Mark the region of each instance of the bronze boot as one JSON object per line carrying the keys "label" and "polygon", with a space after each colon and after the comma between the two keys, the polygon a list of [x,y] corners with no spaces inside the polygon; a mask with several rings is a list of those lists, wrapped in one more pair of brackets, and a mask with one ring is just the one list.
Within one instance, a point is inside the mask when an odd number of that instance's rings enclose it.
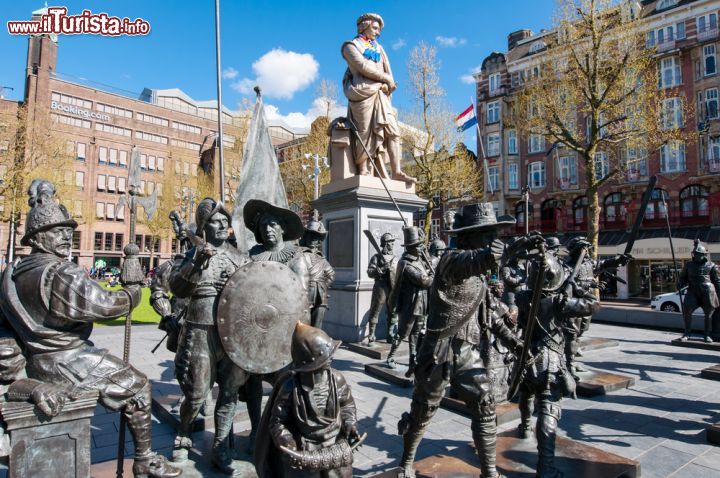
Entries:
{"label": "bronze boot", "polygon": [[485,416],[479,419],[473,419],[472,426],[472,433],[474,441],[480,461],[481,469],[481,476],[484,478],[505,478],[503,474],[498,473],[496,466],[496,438],[497,432],[496,419],[496,415],[494,414],[489,416]]}

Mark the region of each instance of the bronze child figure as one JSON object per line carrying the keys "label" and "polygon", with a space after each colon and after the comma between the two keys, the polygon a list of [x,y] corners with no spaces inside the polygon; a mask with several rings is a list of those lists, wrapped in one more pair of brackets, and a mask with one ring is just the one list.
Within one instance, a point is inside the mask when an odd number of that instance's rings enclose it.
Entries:
{"label": "bronze child figure", "polygon": [[355,403],[350,389],[342,374],[330,367],[332,357],[341,342],[333,340],[320,329],[298,322],[293,335],[291,347],[292,369],[278,379],[263,414],[257,440],[254,459],[259,478],[352,478],[353,451],[361,444],[365,437],[358,435]]}

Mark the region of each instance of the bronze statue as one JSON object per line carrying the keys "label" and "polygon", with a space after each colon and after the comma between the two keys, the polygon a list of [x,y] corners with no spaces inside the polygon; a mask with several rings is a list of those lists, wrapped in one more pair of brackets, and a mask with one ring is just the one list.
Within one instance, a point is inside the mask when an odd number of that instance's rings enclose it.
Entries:
{"label": "bronze statue", "polygon": [[413,375],[416,364],[416,350],[421,334],[424,330],[428,311],[427,291],[432,283],[434,271],[428,257],[425,253],[424,233],[420,228],[413,226],[408,226],[403,228],[405,252],[398,263],[396,283],[393,288],[390,299],[390,308],[397,313],[399,320],[399,327],[386,361],[391,368],[396,367],[394,355],[404,339],[408,339],[409,347],[409,362],[408,369],[405,375],[409,378]]}
{"label": "bronze statue", "polygon": [[308,294],[309,303],[311,308],[311,325],[318,328],[322,328],[322,324],[328,305],[328,291],[335,278],[335,271],[325,258],[322,251],[322,245],[327,233],[321,221],[310,220],[307,225],[300,243],[306,260],[309,275]]}
{"label": "bronze statue", "polygon": [[524,265],[521,258],[513,257],[508,260],[500,269],[500,277],[503,283],[503,302],[511,308],[516,308],[515,297],[520,291],[524,290],[527,277]]}
{"label": "bronze statue", "polygon": [[[598,261],[593,260],[590,255],[591,245],[583,235],[574,238],[567,244],[568,254],[564,266],[571,271],[577,268],[577,272],[574,277],[574,298],[585,298],[596,297],[596,291],[599,285],[596,276],[606,269],[626,265],[633,257],[628,254],[620,254],[612,258]],[[592,313],[584,316],[577,316],[574,320],[565,321],[563,325],[565,332],[565,355],[567,362],[567,368],[576,380],[580,380],[578,373],[585,371],[576,361],[576,357],[579,353],[579,341],[583,334],[589,329],[592,317]]]}
{"label": "bronze statue", "polygon": [[398,260],[393,253],[395,241],[395,237],[390,233],[384,233],[380,239],[380,245],[381,251],[371,257],[367,271],[368,276],[374,280],[369,315],[368,343],[372,344],[376,339],[376,329],[381,309],[385,307],[388,325],[387,342],[391,343],[397,332],[397,315],[390,310],[389,299],[396,272]]}
{"label": "bronze statue", "polygon": [[180,408],[181,421],[173,451],[173,461],[180,462],[187,460],[188,451],[192,446],[192,425],[214,383],[219,384],[219,393],[215,407],[215,435],[212,451],[212,464],[225,474],[233,474],[232,454],[227,442],[234,416],[239,388],[246,382],[248,374],[233,362],[224,350],[217,328],[217,299],[229,278],[238,268],[249,262],[248,258],[228,243],[228,229],[231,216],[224,206],[211,198],[205,198],[198,205],[196,211],[197,232],[205,239],[196,236],[192,238],[195,245],[171,271],[169,282],[172,291],[177,297],[190,299],[181,332],[175,362],[175,373],[185,398]]}
{"label": "bronze statue", "polygon": [[365,438],[358,435],[356,409],[350,388],[342,374],[330,367],[332,356],[341,342],[332,339],[320,329],[298,322],[293,335],[291,348],[292,368],[278,379],[264,411],[256,445],[254,460],[259,478],[352,478],[353,452]]}
{"label": "bronze statue", "polygon": [[[508,399],[519,389],[521,420],[519,432],[521,438],[531,438],[533,429],[531,424],[533,400],[538,416],[535,431],[537,439],[538,457],[536,476],[540,478],[560,478],[564,475],[556,468],[554,463],[556,430],[561,414],[560,402],[564,396],[575,396],[576,383],[564,359],[565,322],[591,315],[599,305],[595,296],[577,292],[578,286],[576,280],[579,269],[568,273],[554,253],[547,252],[541,236],[537,233],[521,238],[520,242],[526,244],[526,250],[521,253],[530,260],[528,289],[518,294],[519,318],[526,350],[521,353],[514,383],[519,386],[515,389],[511,388]],[[520,246],[513,252],[520,253]]]}
{"label": "bronze statue", "polygon": [[679,290],[683,287],[687,287],[683,305],[684,333],[680,340],[687,341],[690,337],[693,311],[697,308],[702,308],[704,315],[704,341],[708,343],[713,342],[710,334],[719,332],[712,330],[712,319],[714,311],[720,307],[718,296],[720,292],[720,270],[709,258],[707,249],[696,238],[692,252],[692,260],[685,263],[679,278]]}
{"label": "bronze statue", "polygon": [[436,237],[430,241],[429,251],[431,262],[433,269],[436,267],[439,262],[440,258],[444,253],[447,248],[446,243],[437,237]]}
{"label": "bronze statue", "polygon": [[373,175],[373,167],[360,141],[365,145],[375,160],[377,168],[383,176],[388,177],[383,163],[389,161],[393,179],[409,182],[415,182],[415,178],[410,177],[401,170],[401,133],[395,111],[391,104],[391,95],[397,88],[386,52],[377,41],[384,24],[382,16],[372,13],[368,13],[359,17],[356,23],[358,35],[352,40],[343,43],[341,53],[348,65],[343,80],[343,91],[348,100],[348,117],[356,126],[359,140],[352,141],[353,158],[360,175]]}
{"label": "bronze statue", "polygon": [[456,215],[454,227],[447,233],[456,236],[456,249],[447,251],[440,259],[429,296],[430,304],[426,335],[419,350],[415,372],[415,382],[410,413],[404,413],[398,425],[398,432],[403,435],[404,449],[400,465],[405,477],[414,477],[413,463],[416,451],[426,428],[437,410],[449,382],[472,413],[472,433],[480,459],[482,476],[486,478],[499,478],[496,466],[496,419],[494,394],[479,347],[482,337],[489,330],[512,350],[520,348],[521,342],[496,315],[489,310],[487,277],[488,271],[497,267],[503,254],[504,244],[496,238],[498,228],[515,223],[513,218],[498,222],[491,203],[463,206],[461,214]]}
{"label": "bronze statue", "polygon": [[[68,260],[72,244],[72,234],[77,225],[63,205],[57,204],[54,199],[55,188],[50,182],[35,179],[28,190],[30,210],[27,215],[21,244],[32,248],[31,253],[14,264],[9,264],[2,277],[0,306],[5,317],[17,336],[27,359],[26,371],[29,378],[65,389],[70,396],[83,391],[98,391],[101,405],[113,410],[118,410],[125,415],[135,446],[133,471],[136,476],[169,477],[179,476],[182,472],[151,451],[151,386],[145,375],[106,351],[97,348],[88,340],[95,322],[126,316],[141,300],[140,285],[129,285],[118,291],[107,290],[87,276],[83,268]],[[45,393],[56,393],[42,388],[30,390],[30,396]]]}

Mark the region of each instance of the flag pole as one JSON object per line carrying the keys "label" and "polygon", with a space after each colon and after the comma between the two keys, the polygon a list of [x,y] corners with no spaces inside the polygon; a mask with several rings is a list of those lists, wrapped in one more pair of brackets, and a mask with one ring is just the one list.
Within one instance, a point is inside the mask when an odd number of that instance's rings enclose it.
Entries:
{"label": "flag pole", "polygon": [[[476,113],[476,138],[479,145],[480,150],[482,157],[484,171],[488,186],[490,189],[491,194],[494,194],[494,190],[490,181],[489,174],[489,170],[485,153],[482,135],[480,131],[479,124],[479,117]],[[471,103],[473,107],[473,111],[476,112],[476,107],[474,101],[471,95]]]}
{"label": "flag pole", "polygon": [[215,32],[216,54],[216,73],[217,95],[218,129],[217,147],[219,154],[219,167],[218,169],[220,181],[220,197],[219,202],[224,203],[225,199],[224,166],[224,157],[223,150],[224,136],[223,132],[222,99],[221,72],[221,58],[220,35],[220,0],[215,0]]}

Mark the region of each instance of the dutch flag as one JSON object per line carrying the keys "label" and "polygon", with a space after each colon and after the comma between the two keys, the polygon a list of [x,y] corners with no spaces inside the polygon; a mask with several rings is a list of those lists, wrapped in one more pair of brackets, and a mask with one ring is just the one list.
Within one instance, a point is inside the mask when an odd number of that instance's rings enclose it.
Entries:
{"label": "dutch flag", "polygon": [[477,119],[475,113],[475,109],[472,103],[468,108],[456,117],[455,121],[457,128],[458,132],[463,132],[477,124]]}

